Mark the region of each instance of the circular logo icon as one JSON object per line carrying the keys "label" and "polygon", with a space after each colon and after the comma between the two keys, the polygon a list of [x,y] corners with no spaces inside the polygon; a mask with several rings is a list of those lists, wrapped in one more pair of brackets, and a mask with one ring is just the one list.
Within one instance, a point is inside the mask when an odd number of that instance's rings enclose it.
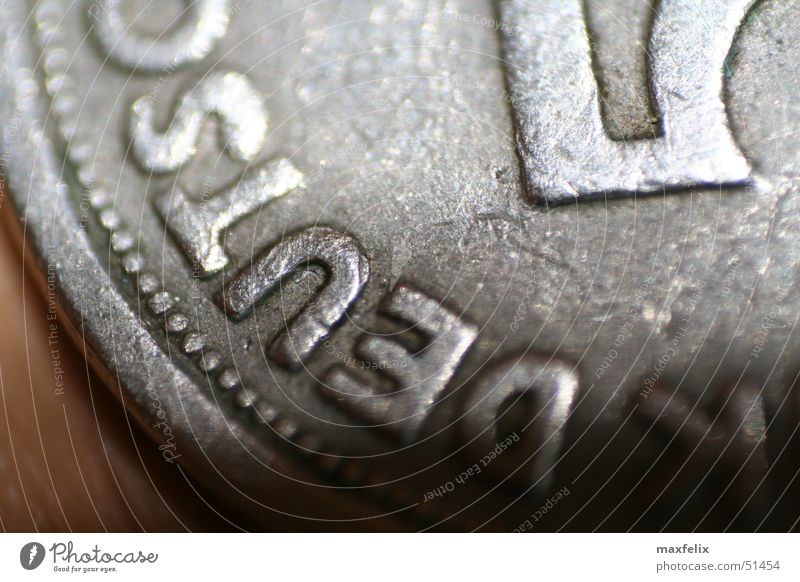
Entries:
{"label": "circular logo icon", "polygon": [[40,566],[45,557],[45,549],[43,545],[37,542],[30,542],[23,546],[20,552],[20,562],[23,568],[27,570],[33,570]]}

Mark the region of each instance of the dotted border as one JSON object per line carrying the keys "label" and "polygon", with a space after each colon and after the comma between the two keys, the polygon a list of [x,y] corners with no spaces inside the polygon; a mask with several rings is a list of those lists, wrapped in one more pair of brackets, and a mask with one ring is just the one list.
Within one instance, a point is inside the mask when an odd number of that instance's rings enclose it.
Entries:
{"label": "dotted border", "polygon": [[240,390],[242,383],[236,368],[227,365],[220,353],[207,345],[203,333],[190,328],[189,317],[176,308],[182,299],[179,295],[163,288],[163,282],[154,274],[146,270],[146,264],[140,253],[134,249],[142,247],[141,242],[113,210],[114,198],[106,191],[95,188],[95,177],[91,162],[93,147],[90,141],[77,132],[77,118],[81,101],[80,96],[73,93],[76,89],[73,79],[68,76],[69,54],[64,34],[59,27],[59,22],[65,11],[61,0],[47,0],[36,8],[35,18],[37,39],[42,56],[45,89],[50,97],[56,125],[69,161],[73,167],[78,181],[88,195],[89,205],[109,237],[111,247],[126,274],[136,277],[137,290],[148,298],[148,309],[155,316],[164,316],[168,339],[183,338],[179,346],[184,355],[195,357],[194,362],[199,371],[207,375],[217,371],[216,384],[222,391],[235,394],[234,400],[240,408],[253,410],[256,422],[270,427],[274,433],[294,445],[298,456],[315,459],[317,468],[327,477],[338,479],[349,487],[365,487],[364,491],[375,500],[406,506],[420,516],[432,520],[445,516],[431,514],[429,507],[408,494],[403,487],[389,486],[389,492],[369,486],[390,481],[377,475],[368,476],[360,460],[337,457],[331,448],[317,436],[299,429],[294,422],[263,400],[253,400],[246,390]]}

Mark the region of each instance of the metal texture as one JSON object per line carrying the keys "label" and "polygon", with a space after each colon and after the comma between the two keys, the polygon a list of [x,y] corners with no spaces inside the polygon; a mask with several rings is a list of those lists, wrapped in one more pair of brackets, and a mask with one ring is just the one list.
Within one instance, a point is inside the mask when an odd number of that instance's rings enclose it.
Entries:
{"label": "metal texture", "polygon": [[531,193],[547,202],[558,203],[600,194],[639,193],[699,185],[744,184],[750,175],[749,166],[730,133],[722,95],[724,70],[736,31],[755,0],[664,0],[658,3],[649,43],[650,81],[659,120],[651,138],[623,142],[610,139],[604,129],[597,83],[593,73],[592,52],[586,28],[583,0],[520,1],[504,1],[503,18],[526,32],[507,35],[509,69],[525,174]]}
{"label": "metal texture", "polygon": [[663,0],[654,6],[643,0],[385,0],[237,2],[5,0],[2,33],[3,166],[33,257],[56,280],[59,297],[112,386],[176,468],[191,471],[244,528],[504,530],[784,530],[796,527],[800,509],[800,402],[796,388],[798,243],[800,2],[796,0]]}

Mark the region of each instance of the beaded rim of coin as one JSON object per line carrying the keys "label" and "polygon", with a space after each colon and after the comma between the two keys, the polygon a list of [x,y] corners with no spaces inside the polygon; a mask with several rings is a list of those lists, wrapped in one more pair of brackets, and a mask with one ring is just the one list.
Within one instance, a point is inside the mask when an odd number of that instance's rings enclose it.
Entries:
{"label": "beaded rim of coin", "polygon": [[[137,279],[137,291],[148,298],[146,304],[152,315],[165,317],[168,335],[186,355],[192,357],[195,365],[219,389],[225,392],[235,392],[234,404],[252,413],[254,423],[263,425],[276,436],[293,444],[302,457],[311,458],[324,476],[336,474],[346,487],[363,489],[380,504],[386,494],[375,494],[375,486],[390,483],[389,479],[372,476],[372,482],[367,482],[368,475],[359,465],[359,458],[338,457],[335,446],[320,439],[319,435],[298,429],[295,423],[267,402],[254,400],[251,394],[243,388],[238,369],[207,342],[203,333],[190,327],[188,315],[180,311],[182,300],[179,292],[165,289],[158,277],[148,270],[140,251],[145,242],[135,238],[113,209],[114,198],[96,187],[91,160],[82,156],[89,150],[74,131],[80,96],[72,92],[67,69],[68,62],[62,58],[67,52],[60,42],[59,19],[64,5],[58,0],[50,0],[41,5],[36,13],[36,30],[44,61],[45,88],[53,102],[53,117],[66,147],[67,158],[74,166],[81,189],[86,192],[99,223],[110,235],[110,246],[126,273]],[[256,184],[247,187],[258,191],[258,206],[272,197],[281,196],[302,183],[302,175],[286,160],[279,160],[258,170]],[[412,498],[398,490],[401,507],[388,510],[389,514],[424,508]],[[322,236],[340,258],[336,232],[316,229],[305,234]],[[172,192],[159,209],[165,218],[181,205]],[[201,87],[210,87],[219,82],[214,76],[231,77],[231,73],[215,73],[204,80]],[[228,303],[237,286],[232,284],[227,290],[226,311],[235,311]],[[241,197],[246,182],[243,178],[231,191]],[[219,270],[227,262],[222,255],[212,269]],[[242,311],[256,302],[252,299],[240,301]],[[255,284],[237,281],[238,287],[250,288]],[[298,350],[292,341],[288,344],[287,353]],[[367,264],[365,260],[360,278],[366,279]],[[383,518],[387,513],[378,510],[374,518]],[[202,253],[192,260],[198,263],[204,261]],[[134,103],[133,111],[141,109],[142,105]],[[257,133],[264,134],[266,129],[258,129]],[[299,477],[286,475],[293,481]],[[257,121],[254,126],[259,127],[263,122]],[[288,358],[297,357],[293,352]],[[248,127],[254,124],[248,119]],[[227,224],[215,228],[224,229]],[[281,244],[291,243],[290,239]]]}
{"label": "beaded rim of coin", "polygon": [[[183,480],[187,478],[181,467],[185,466],[192,475],[208,476],[210,455],[215,470],[222,466],[226,472],[221,478],[202,480],[219,499],[228,499],[231,490],[251,500],[246,490],[236,485],[246,484],[253,489],[272,487],[270,477],[253,480],[252,461],[296,482],[308,482],[308,470],[226,417],[215,399],[198,398],[191,379],[178,369],[145,327],[140,313],[128,308],[93,249],[73,214],[59,211],[58,199],[65,199],[67,184],[60,178],[63,160],[44,130],[42,120],[48,118],[48,110],[60,120],[67,118],[75,103],[66,98],[52,110],[43,104],[36,71],[40,63],[47,75],[44,91],[50,93],[64,88],[70,81],[58,72],[67,64],[56,51],[38,64],[31,43],[36,37],[50,46],[57,41],[61,5],[49,0],[36,8],[37,33],[24,36],[30,26],[29,9],[23,1],[9,5],[2,27],[4,63],[0,83],[2,117],[13,120],[3,137],[8,154],[3,161],[5,176],[20,222],[11,227],[20,230],[26,258],[39,272],[57,276],[58,302],[67,334],[73,338],[114,393],[125,402],[129,413],[156,439],[164,436],[159,427],[162,409],[173,421],[170,430],[186,450],[176,468]],[[151,314],[166,316],[166,330],[183,340],[178,344],[186,354],[197,354],[205,348],[202,335],[192,331],[187,316],[172,309],[181,299],[163,290],[157,276],[147,271],[137,250],[138,243],[111,207],[114,201],[107,193],[91,189],[92,179],[78,142],[72,142],[69,127],[59,123],[59,132],[74,146],[69,149],[70,161],[85,171],[80,175],[92,210],[97,213],[98,223],[108,232],[111,250],[119,257],[124,272],[137,277],[137,286]],[[335,487],[315,487],[316,505],[337,508],[323,517],[302,514],[303,502],[297,503],[295,492],[279,489],[273,504],[255,503],[268,511],[276,523],[302,515],[302,520],[337,529],[353,524],[369,528],[371,522],[381,520],[394,529],[407,529],[407,525],[390,517],[397,511],[384,512],[378,506],[364,511],[365,502],[344,499]],[[231,390],[240,384],[235,369],[222,369],[216,379],[220,389]],[[220,360],[216,352],[205,351],[197,360],[198,370],[216,372]],[[233,509],[234,527],[259,527],[258,523]],[[261,411],[277,427],[285,427],[276,411]],[[244,447],[225,447],[219,435],[226,435]],[[197,432],[192,423],[201,417],[205,433]],[[173,389],[156,391],[153,386],[168,386]],[[246,408],[252,404],[241,399],[238,404]],[[148,399],[157,400],[157,408],[149,404]],[[291,430],[275,428],[288,434]]]}

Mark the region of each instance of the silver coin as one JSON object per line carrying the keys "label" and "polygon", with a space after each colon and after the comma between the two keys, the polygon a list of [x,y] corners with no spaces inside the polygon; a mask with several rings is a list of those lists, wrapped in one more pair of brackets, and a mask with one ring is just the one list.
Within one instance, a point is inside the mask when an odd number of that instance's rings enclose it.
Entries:
{"label": "silver coin", "polygon": [[798,244],[795,240],[800,165],[798,0],[692,0],[582,0],[178,1],[7,1],[2,30],[3,167],[34,258],[59,295],[91,357],[176,471],[188,469],[246,528],[506,530],[785,530],[798,526],[798,396],[796,390]]}

